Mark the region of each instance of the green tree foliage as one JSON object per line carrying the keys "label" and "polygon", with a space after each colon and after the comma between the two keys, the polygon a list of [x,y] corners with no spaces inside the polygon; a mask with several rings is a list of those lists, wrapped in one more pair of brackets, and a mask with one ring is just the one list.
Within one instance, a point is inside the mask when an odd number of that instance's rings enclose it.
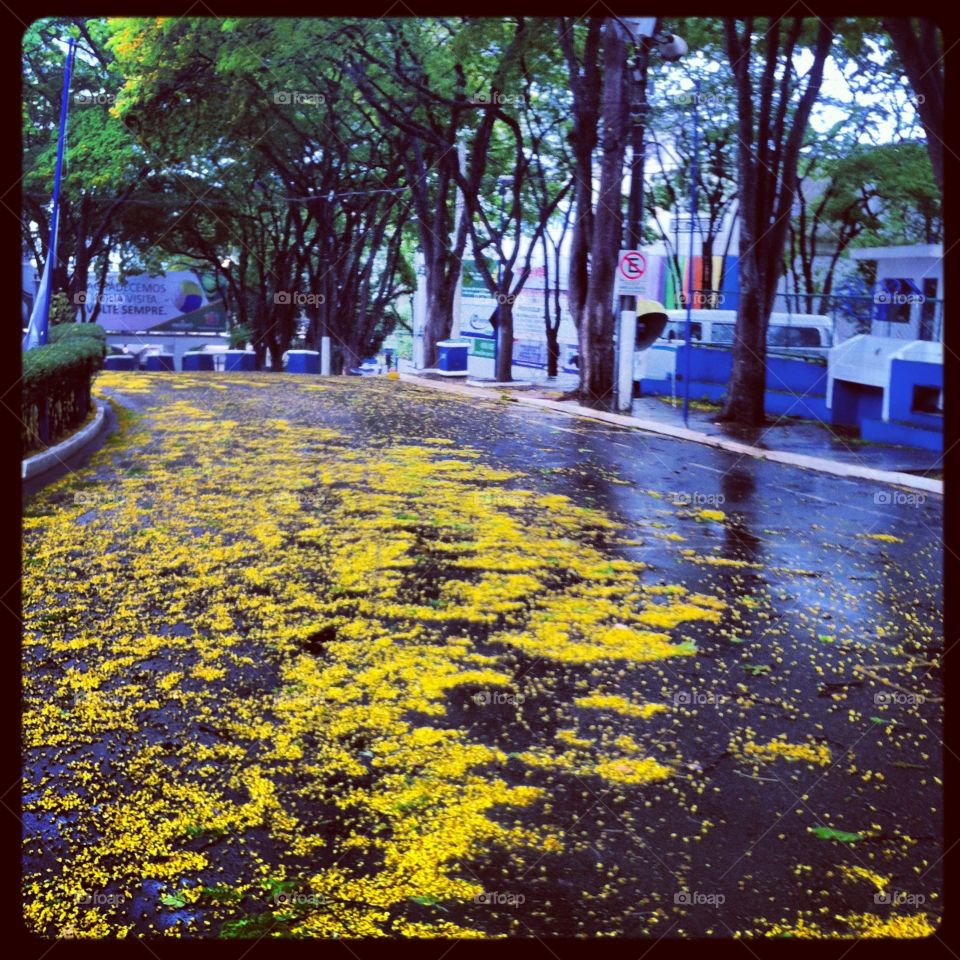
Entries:
{"label": "green tree foliage", "polygon": [[60,202],[61,215],[57,262],[52,285],[79,306],[80,320],[95,320],[100,308],[95,301],[90,307],[77,294],[86,293],[91,277],[103,289],[111,254],[127,237],[129,201],[141,191],[153,167],[142,148],[110,109],[122,84],[107,46],[110,29],[104,20],[73,17],[38,20],[29,25],[23,37],[23,252],[33,257],[41,270],[46,261],[52,188],[67,38],[74,37],[78,44],[71,87],[68,134]]}

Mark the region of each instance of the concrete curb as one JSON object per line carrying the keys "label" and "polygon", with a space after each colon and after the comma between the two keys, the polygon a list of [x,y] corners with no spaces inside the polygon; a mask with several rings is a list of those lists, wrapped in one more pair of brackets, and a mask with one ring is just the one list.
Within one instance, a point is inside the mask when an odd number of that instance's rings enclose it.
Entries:
{"label": "concrete curb", "polygon": [[92,421],[57,445],[32,456],[22,461],[22,480],[30,479],[46,472],[79,452],[97,438],[106,423],[106,405],[93,398],[96,412]]}
{"label": "concrete curb", "polygon": [[[572,403],[524,396],[521,391],[509,398],[516,403],[555,411],[569,416],[612,424],[626,428],[657,434],[668,438],[694,442],[731,452],[851,479],[860,479],[901,486],[936,494],[943,496],[943,481],[895,471],[886,471],[862,465],[846,463],[789,452],[763,449],[729,439],[655,421],[595,410]],[[469,387],[426,379],[413,374],[402,373],[400,379],[458,395],[490,398],[490,388]]]}

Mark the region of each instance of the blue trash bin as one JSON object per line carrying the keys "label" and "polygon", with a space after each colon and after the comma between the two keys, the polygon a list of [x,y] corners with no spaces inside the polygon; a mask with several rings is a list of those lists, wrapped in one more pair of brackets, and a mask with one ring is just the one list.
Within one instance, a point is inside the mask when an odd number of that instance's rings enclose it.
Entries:
{"label": "blue trash bin", "polygon": [[214,371],[214,358],[212,354],[197,352],[186,352],[182,358],[182,371]]}
{"label": "blue trash bin", "polygon": [[145,369],[148,371],[174,371],[174,359],[173,354],[163,353],[148,355],[146,358]]}
{"label": "blue trash bin", "polygon": [[286,371],[290,373],[309,374],[319,374],[320,368],[320,356],[319,352],[310,350],[288,350]]}
{"label": "blue trash bin", "polygon": [[438,352],[437,370],[442,373],[453,374],[466,374],[468,367],[468,359],[469,343],[458,340],[446,340],[437,342]]}
{"label": "blue trash bin", "polygon": [[104,369],[109,370],[132,370],[136,369],[136,359],[133,355],[127,354],[118,354],[114,355],[108,355],[104,360]]}
{"label": "blue trash bin", "polygon": [[225,352],[225,365],[224,369],[229,372],[246,372],[255,370],[255,353],[241,350],[229,350]]}

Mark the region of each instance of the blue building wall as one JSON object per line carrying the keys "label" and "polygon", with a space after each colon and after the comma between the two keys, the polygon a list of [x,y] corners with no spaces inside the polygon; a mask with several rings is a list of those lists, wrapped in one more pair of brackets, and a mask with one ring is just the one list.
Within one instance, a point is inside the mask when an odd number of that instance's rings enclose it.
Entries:
{"label": "blue building wall", "polygon": [[832,404],[832,423],[844,426],[857,427],[865,418],[882,419],[883,393],[882,388],[838,379],[834,381]]}
{"label": "blue building wall", "polygon": [[[830,418],[825,399],[827,379],[826,362],[776,356],[767,358],[767,389],[765,397],[765,408],[769,414],[780,416],[791,416],[828,422]],[[682,393],[684,379],[687,373],[686,364],[689,359],[690,393],[691,399],[718,402],[725,396],[732,369],[732,351],[695,344],[691,346],[678,346],[676,350],[676,384],[670,379],[640,379],[640,394],[669,395]]]}
{"label": "blue building wall", "polygon": [[890,421],[897,421],[916,425],[926,429],[942,429],[943,416],[913,410],[914,388],[918,386],[943,390],[943,365],[939,364],[917,361],[894,359],[891,364],[891,372],[889,414]]}
{"label": "blue building wall", "polygon": [[[943,450],[943,417],[938,415],[914,410],[914,387],[943,388],[942,364],[894,359],[891,364],[889,423],[883,420],[883,387],[835,379],[832,408],[826,406],[828,368],[825,361],[769,355],[767,359],[767,388],[765,394],[765,410],[769,415],[794,417],[859,428],[863,439],[935,450]],[[718,402],[725,397],[732,369],[732,351],[695,344],[678,346],[675,350],[675,380],[669,373],[663,378],[641,378],[640,395],[682,395],[689,361],[690,399]]]}
{"label": "blue building wall", "polygon": [[864,419],[860,425],[860,434],[862,439],[877,442],[913,447],[943,452],[943,431],[921,428],[900,422],[888,422],[877,419]]}

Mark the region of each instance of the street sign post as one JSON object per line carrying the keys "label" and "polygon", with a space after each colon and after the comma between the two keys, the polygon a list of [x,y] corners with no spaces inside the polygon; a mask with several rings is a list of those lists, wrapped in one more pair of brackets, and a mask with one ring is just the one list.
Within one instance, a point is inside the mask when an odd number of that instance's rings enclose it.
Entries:
{"label": "street sign post", "polygon": [[616,364],[617,370],[616,409],[628,412],[632,403],[632,369],[637,327],[636,307],[627,308],[619,307],[625,297],[635,298],[635,302],[656,299],[659,293],[660,266],[658,258],[650,258],[641,250],[620,250],[615,277],[613,304],[615,316],[619,317],[615,336]]}

